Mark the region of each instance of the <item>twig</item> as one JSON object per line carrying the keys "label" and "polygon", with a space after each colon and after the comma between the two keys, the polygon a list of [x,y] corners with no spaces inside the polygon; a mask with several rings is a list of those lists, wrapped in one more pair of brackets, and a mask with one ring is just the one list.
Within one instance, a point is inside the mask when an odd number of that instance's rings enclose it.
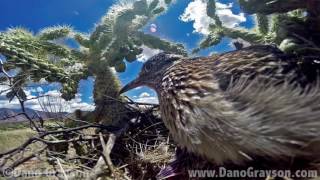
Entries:
{"label": "twig", "polygon": [[47,146],[44,147],[38,151],[24,158],[19,161],[17,161],[10,166],[11,169],[12,167],[12,169],[17,167],[25,162],[26,162],[35,157],[37,157],[37,155],[42,153],[43,152],[47,149]]}
{"label": "twig", "polygon": [[91,137],[93,138],[79,138],[81,137],[67,140],[59,140],[51,141],[39,138],[36,138],[34,139],[44,143],[48,145],[57,144],[64,143],[77,142],[90,141],[98,138]]}
{"label": "twig", "polygon": [[104,139],[103,140],[103,136],[101,132],[100,131],[99,135],[101,143],[103,150],[103,155],[106,162],[106,166],[107,164],[109,168],[112,173],[114,173],[114,167],[110,157],[110,152],[111,154],[112,149],[114,146],[116,140],[116,136],[114,134],[110,134],[109,137],[109,138],[106,146]]}
{"label": "twig", "polygon": [[106,144],[104,140],[101,131],[99,134],[100,140],[103,150],[103,152],[101,156],[93,169],[90,174],[90,177],[87,178],[87,180],[95,180],[103,173],[105,165],[107,165],[110,171],[114,174],[114,167],[112,162],[110,156],[111,151],[115,143],[116,137],[114,134],[110,134],[109,137],[107,144]]}
{"label": "twig", "polygon": [[125,96],[127,100],[128,100],[130,101],[126,103],[129,104],[142,105],[149,106],[159,106],[159,104],[150,103],[146,103],[136,102],[129,98],[130,97]]}
{"label": "twig", "polygon": [[95,166],[90,173],[90,174],[87,178],[86,180],[94,180],[98,179],[99,175],[100,177],[102,173],[103,174],[104,169],[102,168],[105,166],[105,162],[102,156],[101,156]]}
{"label": "twig", "polygon": [[22,151],[24,149],[35,141],[39,141],[39,138],[42,139],[46,136],[55,134],[66,133],[70,133],[72,132],[81,130],[89,128],[99,128],[107,130],[110,132],[113,132],[118,129],[116,128],[111,126],[97,125],[85,125],[83,126],[72,128],[62,130],[50,131],[41,133],[38,137],[33,137],[29,139],[24,143],[20,146],[11,150],[7,151],[8,152],[2,153],[0,154],[0,158],[6,155],[13,153]]}
{"label": "twig", "polygon": [[68,180],[68,177],[60,162],[61,161],[57,158],[56,157],[57,164],[58,164],[61,171],[63,175],[65,180]]}

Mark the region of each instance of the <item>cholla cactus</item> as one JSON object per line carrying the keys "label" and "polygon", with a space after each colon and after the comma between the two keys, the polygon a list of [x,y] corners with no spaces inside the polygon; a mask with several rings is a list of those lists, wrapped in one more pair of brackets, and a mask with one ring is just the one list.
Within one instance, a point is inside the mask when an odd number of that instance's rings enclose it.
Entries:
{"label": "cholla cactus", "polygon": [[252,14],[258,12],[267,15],[267,14],[280,13],[284,13],[298,9],[303,9],[307,8],[307,4],[306,0],[285,0],[287,1],[279,0],[239,0],[239,3],[244,10],[248,13]]}
{"label": "cholla cactus", "polygon": [[[258,44],[265,43],[269,41],[269,38],[267,38],[267,32],[266,24],[262,25],[262,21],[257,21],[258,25],[258,27],[260,27],[259,23],[260,24],[265,27],[261,28],[257,28],[259,29],[254,31],[243,28],[233,28],[225,27],[216,13],[216,1],[214,0],[207,0],[207,15],[213,19],[214,23],[210,25],[210,32],[204,40],[200,43],[200,47],[194,50],[193,53],[196,53],[203,49],[216,45],[221,41],[223,37],[227,37],[231,38],[236,39],[240,38],[252,44]],[[262,15],[260,16],[259,16],[258,20],[264,20],[263,24],[264,23],[269,19]]]}
{"label": "cholla cactus", "polygon": [[[298,55],[303,56],[310,54],[316,55],[320,55],[320,39],[319,35],[320,29],[320,2],[316,0],[291,0],[287,1],[275,0],[265,0],[261,1],[253,0],[239,0],[240,5],[245,12],[250,13],[263,14],[262,17],[268,15],[271,20],[272,27],[267,35],[272,37],[272,42],[278,45],[284,51],[288,53],[293,53]],[[260,28],[264,23],[259,23]]]}
{"label": "cholla cactus", "polygon": [[320,39],[319,36],[320,26],[318,25],[320,21],[320,3],[316,1],[292,0],[288,1],[274,0],[239,0],[239,4],[244,12],[254,14],[256,18],[256,28],[252,30],[241,28],[230,28],[223,26],[215,12],[215,8],[216,0],[207,0],[207,14],[216,21],[211,26],[211,32],[194,52],[198,52],[200,49],[204,49],[219,43],[223,37],[227,37],[235,39],[242,39],[252,44],[277,44],[284,52],[302,55],[309,53],[319,54]]}
{"label": "cholla cactus", "polygon": [[[62,92],[65,99],[72,99],[77,91],[78,83],[81,79],[89,76],[95,76],[94,95],[94,101],[97,109],[89,116],[89,120],[108,122],[117,121],[124,118],[126,114],[123,112],[125,109],[123,104],[113,99],[119,99],[118,92],[120,89],[120,81],[110,67],[114,67],[117,72],[122,72],[126,70],[126,65],[124,61],[131,62],[137,59],[137,55],[142,53],[141,45],[156,49],[160,49],[174,53],[186,55],[183,45],[170,42],[144,33],[141,29],[152,19],[166,10],[172,0],[139,0],[137,1],[122,1],[112,6],[95,28],[92,34],[87,35],[76,32],[68,26],[60,26],[44,29],[36,35],[22,29],[12,29],[4,33],[0,33],[0,53],[6,56],[8,60],[7,68],[21,68],[22,72],[29,75],[20,77],[30,77],[34,81],[38,81],[43,78],[50,82],[61,82],[63,86]],[[72,49],[60,44],[55,41],[62,38],[71,38],[77,41],[80,47],[79,49]],[[81,64],[81,70],[74,70],[73,66],[77,66]]]}
{"label": "cholla cactus", "polygon": [[158,0],[146,1],[148,0],[142,0],[138,1],[125,1],[111,7],[107,13],[102,19],[88,40],[88,46],[93,54],[102,56],[98,60],[105,61],[110,67],[115,67],[118,72],[123,72],[127,68],[123,60],[130,62],[138,58],[136,56],[142,53],[141,45],[144,44],[152,48],[161,49],[181,54],[186,54],[183,47],[158,38],[152,37],[140,31],[149,21],[161,13],[167,8],[165,3]]}
{"label": "cholla cactus", "polygon": [[125,116],[123,104],[112,100],[112,98],[118,98],[118,92],[120,89],[120,83],[118,79],[109,67],[114,67],[117,72],[122,72],[126,70],[126,65],[124,61],[131,62],[137,59],[137,55],[141,54],[142,50],[141,46],[144,45],[149,47],[186,55],[186,53],[182,45],[177,45],[170,42],[144,33],[140,30],[152,19],[163,12],[172,1],[165,0],[167,1],[155,0],[150,1],[144,0],[137,1],[123,1],[112,6],[96,27],[94,32],[88,37],[76,37],[79,43],[89,49],[89,58],[88,65],[90,70],[95,74],[96,78],[94,89],[94,101],[96,106],[96,110],[93,114],[95,120],[99,121],[110,122],[110,120],[117,121],[121,119]]}
{"label": "cholla cactus", "polygon": [[72,66],[77,62],[81,61],[83,55],[82,53],[71,49],[65,46],[54,43],[54,40],[68,36],[73,31],[70,27],[64,26],[57,27],[47,28],[35,35],[27,30],[20,28],[9,29],[5,32],[0,33],[0,53],[6,57],[6,69],[19,69],[21,75],[15,77],[17,81],[25,83],[17,83],[15,88],[20,88],[26,84],[29,79],[36,82],[43,78],[49,82],[61,82],[65,88],[62,89],[63,95],[66,99],[70,99],[74,97],[78,86],[74,86],[80,79],[88,76],[87,71],[75,71],[66,72],[65,68]]}

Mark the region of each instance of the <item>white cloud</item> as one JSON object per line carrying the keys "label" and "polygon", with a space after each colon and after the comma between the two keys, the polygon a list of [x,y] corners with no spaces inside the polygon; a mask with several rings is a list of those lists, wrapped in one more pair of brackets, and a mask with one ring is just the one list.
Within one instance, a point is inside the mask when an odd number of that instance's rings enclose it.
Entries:
{"label": "white cloud", "polygon": [[159,102],[157,97],[143,97],[145,98],[141,98],[135,99],[136,102],[143,103],[158,104]]}
{"label": "white cloud", "polygon": [[150,94],[146,92],[144,92],[140,94],[139,97],[140,98],[150,97]]}
{"label": "white cloud", "polygon": [[[194,21],[193,26],[195,30],[193,31],[195,32],[207,35],[209,34],[209,26],[214,23],[214,20],[208,16],[206,11],[207,5],[207,1],[205,0],[194,0],[193,2],[189,3],[184,13],[180,16],[180,20],[184,21],[185,22],[189,22]],[[223,24],[223,26],[231,28],[238,26],[241,22],[245,22],[246,18],[243,13],[237,14],[239,15],[235,14],[234,15],[232,11],[231,12],[232,4],[225,4],[217,2],[216,5],[216,12]]]}
{"label": "white cloud", "polygon": [[37,87],[37,92],[43,92],[43,89],[41,87]]}
{"label": "white cloud", "polygon": [[[81,94],[77,94],[75,98],[69,101],[65,101],[65,100],[61,98],[61,94],[58,90],[49,91],[43,94],[43,95],[47,95],[44,97],[36,98],[36,96],[31,95],[32,90],[25,90],[26,95],[29,100],[25,103],[25,107],[28,108],[40,111],[44,111],[45,108],[49,111],[54,112],[72,112],[77,109],[80,109],[84,111],[91,111],[96,107],[92,104],[89,104],[81,101]],[[0,108],[19,109],[21,108],[20,104],[17,98],[14,98],[10,103],[6,97],[6,93],[1,93],[3,94],[0,94]],[[1,91],[1,90],[5,90],[9,87],[8,86],[0,85],[0,93]],[[40,91],[40,89],[38,86],[37,90]],[[44,90],[41,87],[42,91]]]}
{"label": "white cloud", "polygon": [[56,90],[51,90],[53,91],[49,91],[46,93],[44,94],[52,97],[60,97],[61,95],[61,93],[60,92]]}
{"label": "white cloud", "polygon": [[152,95],[146,92],[141,93],[139,96],[133,96],[133,98],[135,102],[144,103],[158,104],[159,102],[157,97],[156,96],[152,96]]}
{"label": "white cloud", "polygon": [[194,32],[196,32],[207,35],[208,33],[209,35],[209,25],[214,22],[206,13],[206,2],[205,2],[202,0],[194,0],[193,2],[189,3],[184,13],[180,16],[180,20],[187,22],[194,21],[193,27],[195,28]]}
{"label": "white cloud", "polygon": [[155,55],[162,52],[162,50],[156,49],[152,49],[144,45],[141,46],[141,47],[143,50],[142,54],[138,55],[137,60],[141,62],[145,62],[150,58]]}
{"label": "white cloud", "polygon": [[[241,13],[237,15],[232,12],[230,8],[233,6],[229,7],[231,6],[224,6],[224,4],[218,3],[217,4],[217,14],[225,27],[232,28],[239,26],[239,24],[246,21],[246,17],[245,17],[244,13]],[[226,8],[218,8],[219,6],[224,7]],[[218,5],[219,4],[221,5]]]}

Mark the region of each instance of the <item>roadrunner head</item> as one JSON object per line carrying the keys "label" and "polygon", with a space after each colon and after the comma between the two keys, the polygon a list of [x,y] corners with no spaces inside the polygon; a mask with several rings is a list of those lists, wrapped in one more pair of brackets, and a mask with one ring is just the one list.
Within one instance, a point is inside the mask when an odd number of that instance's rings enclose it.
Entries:
{"label": "roadrunner head", "polygon": [[143,66],[137,78],[126,85],[121,89],[120,94],[121,94],[137,87],[142,86],[147,86],[151,88],[155,89],[155,86],[160,82],[162,75],[168,67],[169,67],[174,64],[174,62],[182,58],[182,56],[164,52],[156,55],[150,58]]}

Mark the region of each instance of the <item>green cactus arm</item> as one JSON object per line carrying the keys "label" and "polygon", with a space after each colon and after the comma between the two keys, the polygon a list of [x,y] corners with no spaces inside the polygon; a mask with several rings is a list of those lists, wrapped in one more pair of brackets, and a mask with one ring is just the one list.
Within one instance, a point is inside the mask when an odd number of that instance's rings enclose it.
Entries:
{"label": "green cactus arm", "polygon": [[307,8],[307,4],[305,0],[256,0],[239,0],[239,3],[242,9],[247,13],[253,14],[255,13],[259,13],[267,15],[267,14],[280,13],[284,13],[297,9],[303,9]]}
{"label": "green cactus arm", "polygon": [[62,94],[62,98],[68,101],[75,98],[76,93],[77,95],[78,89],[78,85],[80,81],[80,80],[85,79],[92,75],[88,70],[88,68],[87,67],[83,67],[83,68],[69,72],[69,80],[65,82],[62,83],[62,88],[60,91]]}
{"label": "green cactus arm", "polygon": [[97,57],[95,60],[101,61],[105,61],[106,64],[111,67],[115,67],[117,72],[122,72],[127,68],[123,60],[127,60],[129,62],[136,60],[137,55],[141,54],[142,50],[140,46],[145,42],[145,44],[167,51],[169,51],[181,54],[186,54],[181,45],[175,45],[159,38],[153,37],[150,35],[146,35],[139,31],[148,23],[150,19],[154,18],[165,10],[166,7],[158,0],[148,1],[142,0],[113,5],[102,19],[90,37],[92,45],[90,49],[92,56]]}
{"label": "green cactus arm", "polygon": [[[17,47],[11,46],[8,44],[2,42],[0,45],[0,53],[7,57],[7,62],[14,65],[16,67],[24,69],[30,69],[30,70],[39,72],[40,76],[42,77],[46,77],[47,80],[51,82],[63,80],[67,78],[67,74],[64,72],[63,68],[56,67],[55,65],[43,59],[39,59],[23,49]],[[34,78],[38,78],[38,75],[34,74]]]}
{"label": "green cactus arm", "polygon": [[207,5],[207,15],[213,19],[214,21],[215,19],[215,25],[219,27],[223,26],[222,25],[222,23],[220,19],[216,13],[216,0],[208,0]]}
{"label": "green cactus arm", "polygon": [[[129,24],[135,17],[138,14],[133,12],[134,4],[132,3],[128,3],[124,4],[116,4],[111,7],[104,17],[102,17],[101,22],[96,26],[95,31],[91,34],[90,39],[91,42],[94,42],[95,46],[95,51],[101,51],[107,47],[110,47],[114,41],[112,39],[121,37],[121,35],[125,36],[126,37]],[[140,3],[142,9],[145,8],[144,5]],[[140,2],[141,1],[137,1],[136,3]]]}
{"label": "green cactus arm", "polygon": [[212,18],[213,18],[213,20],[216,15],[216,1],[214,0],[208,0],[207,2],[207,6],[206,11],[207,9],[207,15]]}
{"label": "green cactus arm", "polygon": [[220,43],[223,37],[227,37],[231,38],[236,39],[240,38],[252,44],[263,43],[266,41],[269,29],[268,25],[269,25],[268,17],[263,15],[258,15],[257,18],[259,33],[255,32],[255,31],[239,28],[232,28],[224,27],[219,17],[216,13],[216,1],[214,0],[208,0],[207,3],[207,15],[213,19],[214,23],[210,25],[210,33],[205,37],[203,41],[201,41],[199,47],[193,50],[192,53],[198,53],[201,49],[205,49],[218,44]]}
{"label": "green cactus arm", "polygon": [[223,33],[222,28],[216,27],[215,25],[215,28],[212,28],[211,31],[204,40],[201,41],[200,44],[199,48],[193,49],[192,53],[194,54],[199,52],[200,50],[205,49],[218,44],[220,43],[222,39],[225,35]]}
{"label": "green cactus arm", "polygon": [[15,37],[22,39],[30,39],[34,38],[33,33],[27,29],[20,27],[17,27],[13,28],[8,28],[6,32],[5,32],[8,36]]}
{"label": "green cactus arm", "polygon": [[86,48],[90,48],[92,44],[90,40],[90,39],[89,35],[88,35],[81,33],[77,32],[76,34],[75,32],[74,38],[77,42],[78,43],[82,46]]}
{"label": "green cactus arm", "polygon": [[210,34],[200,43],[200,47],[195,49],[194,49],[192,53],[198,53],[201,49],[205,49],[210,47],[216,45],[221,42],[222,38],[225,37],[236,39],[240,38],[252,44],[258,44],[265,43],[266,41],[266,36],[261,35],[258,33],[245,29],[240,28],[236,28],[218,27],[214,25],[211,25],[211,27]]}
{"label": "green cactus arm", "polygon": [[145,0],[138,1],[116,4],[111,7],[107,13],[102,19],[89,39],[96,45],[95,47],[97,52],[102,51],[106,51],[113,46],[115,41],[121,41],[122,45],[126,44],[131,33],[139,30],[149,22],[147,21],[156,16],[163,11],[164,7],[159,7],[159,1],[157,0],[152,1],[149,3]]}
{"label": "green cactus arm", "polygon": [[[14,47],[20,48],[25,50],[32,54],[37,55],[37,56],[42,58],[46,58],[48,54],[49,54],[60,57],[68,57],[68,59],[72,59],[71,57],[73,53],[72,52],[68,47],[61,45],[56,44],[52,42],[40,40],[36,37],[32,36],[32,34],[28,34],[28,35],[22,33],[22,31],[16,29],[14,30],[10,29],[12,30],[0,34],[0,39],[1,41]],[[19,35],[18,32],[16,31],[19,31]]]}
{"label": "green cactus arm", "polygon": [[50,27],[42,29],[37,35],[37,37],[41,40],[47,41],[50,40],[54,40],[62,38],[65,38],[71,36],[73,33],[73,29],[71,27],[67,26],[53,26],[55,27]]}
{"label": "green cactus arm", "polygon": [[[55,67],[57,69],[55,66],[64,66],[69,65],[75,63],[78,58],[82,55],[81,52],[71,50],[66,47],[45,41],[40,41],[36,39],[24,39],[15,37],[1,32],[0,37],[0,43],[1,53],[5,55],[13,61],[11,62],[17,62],[16,66],[23,65],[27,62],[31,64],[28,66],[40,66],[42,70],[51,71],[50,66],[51,68]],[[49,55],[54,56],[60,57],[60,59],[65,59],[65,61],[58,61],[54,63],[50,62],[48,58]],[[63,74],[62,68],[59,72]],[[53,72],[57,72],[54,69]],[[48,67],[49,69],[45,68]],[[47,65],[44,64],[49,64]]]}
{"label": "green cactus arm", "polygon": [[257,44],[264,43],[265,40],[263,35],[259,35],[258,33],[245,29],[241,28],[231,28],[223,27],[223,32],[225,36],[235,39],[240,38],[252,44]]}
{"label": "green cactus arm", "polygon": [[148,8],[148,9],[150,12],[157,8],[158,5],[160,1],[158,0],[153,0],[150,4]]}
{"label": "green cactus arm", "polygon": [[269,17],[265,15],[261,14],[256,14],[256,20],[257,24],[256,24],[258,31],[261,35],[267,35],[269,32]]}
{"label": "green cactus arm", "polygon": [[[77,91],[79,81],[86,78],[90,75],[84,61],[87,57],[87,55],[79,50],[71,49],[65,46],[56,44],[50,41],[44,40],[21,28],[16,28],[0,34],[0,53],[5,56],[7,60],[5,64],[7,68],[12,69],[20,68],[24,78],[31,78],[32,81],[37,82],[44,78],[47,82],[58,82],[62,83],[62,97],[68,100],[74,98]],[[22,81],[20,82],[25,82],[17,86],[17,92],[28,82]],[[75,69],[72,67],[78,64],[83,66],[79,69]],[[20,97],[24,97],[22,93]],[[13,78],[17,80],[17,77]]]}
{"label": "green cactus arm", "polygon": [[182,44],[175,44],[165,40],[158,37],[153,36],[142,32],[137,32],[135,35],[135,37],[141,41],[141,43],[153,49],[160,49],[165,51],[183,55],[187,55],[187,53],[184,48]]}

